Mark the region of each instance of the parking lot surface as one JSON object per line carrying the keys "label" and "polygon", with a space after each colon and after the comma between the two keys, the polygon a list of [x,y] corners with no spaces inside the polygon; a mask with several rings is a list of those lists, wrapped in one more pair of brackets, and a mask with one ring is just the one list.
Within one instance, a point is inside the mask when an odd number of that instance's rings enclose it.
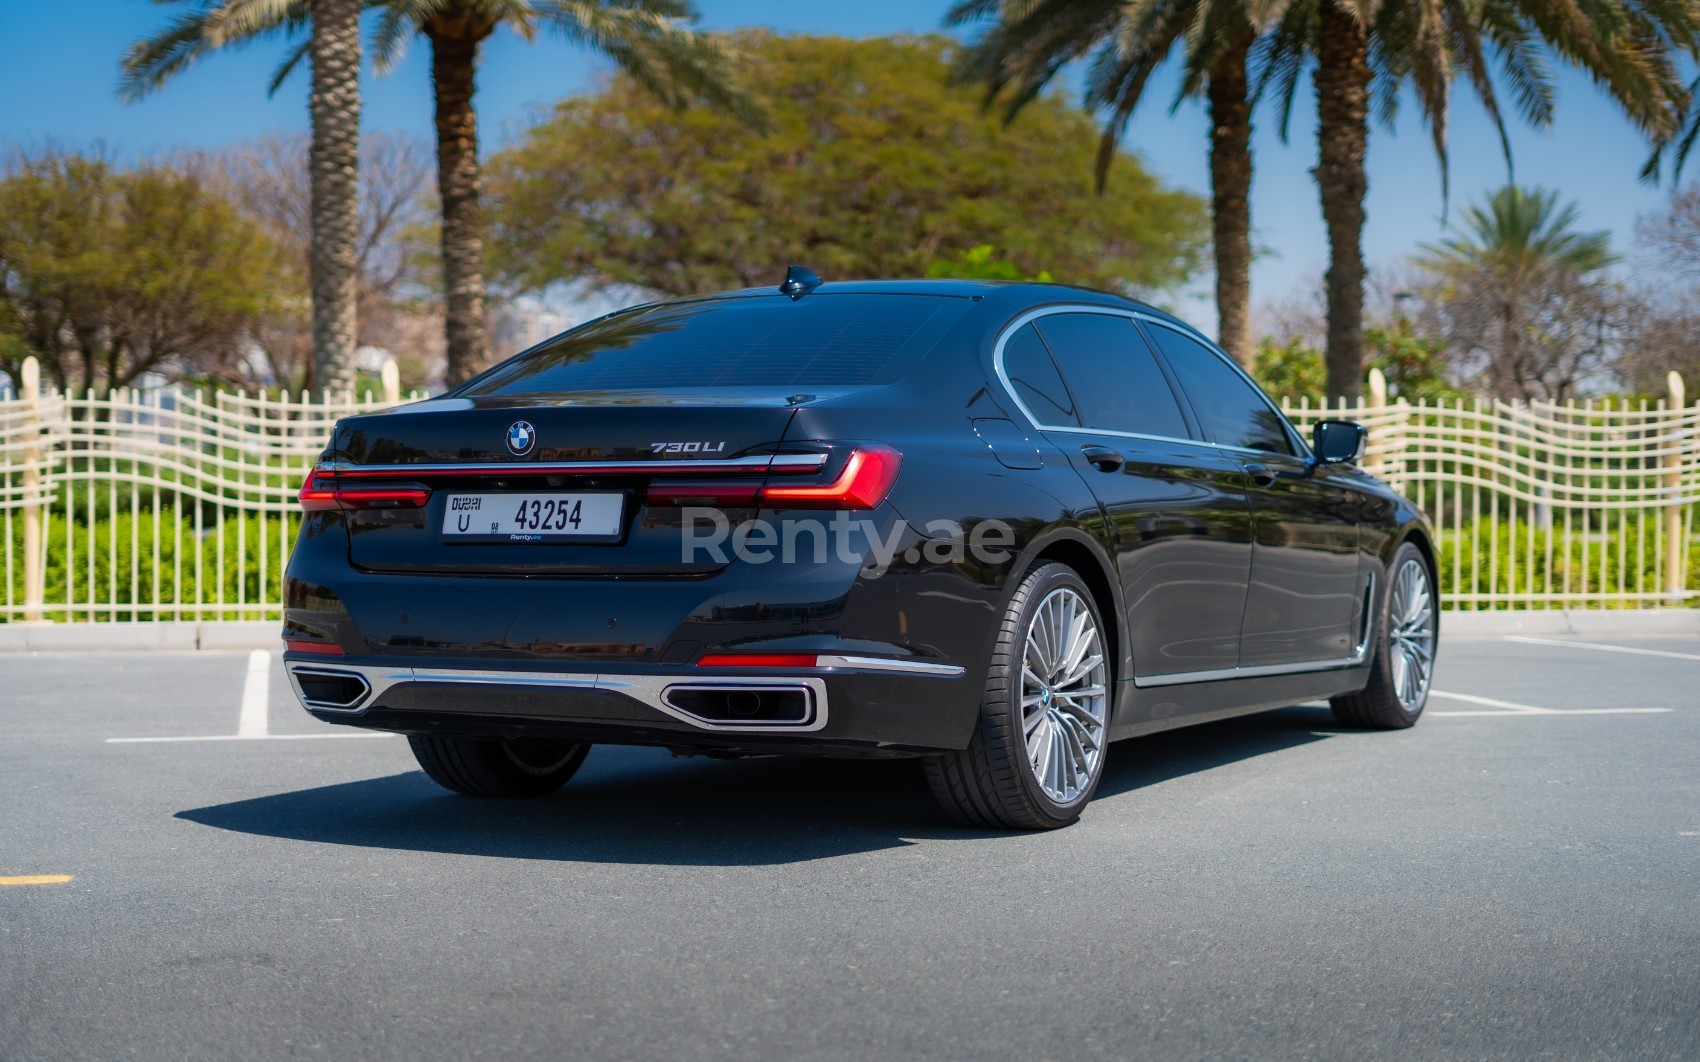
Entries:
{"label": "parking lot surface", "polygon": [[940,820],[913,762],[671,759],[665,751],[600,747],[559,797],[521,804],[452,797],[418,773],[403,740],[322,726],[297,709],[274,653],[0,655],[0,1059],[445,1058],[1697,1058],[1700,1045],[1700,637],[1447,639],[1428,715],[1410,732],[1339,730],[1325,708],[1308,705],[1114,745],[1099,798],[1076,825],[1045,835],[960,830]]}

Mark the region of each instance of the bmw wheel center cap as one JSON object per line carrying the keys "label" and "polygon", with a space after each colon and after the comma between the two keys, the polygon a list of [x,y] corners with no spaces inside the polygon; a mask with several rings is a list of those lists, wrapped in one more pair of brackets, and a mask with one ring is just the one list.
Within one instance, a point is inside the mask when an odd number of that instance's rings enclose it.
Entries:
{"label": "bmw wheel center cap", "polygon": [[536,435],[533,425],[526,421],[519,421],[512,424],[508,429],[506,435],[506,444],[511,453],[517,456],[524,456],[532,452],[535,447]]}

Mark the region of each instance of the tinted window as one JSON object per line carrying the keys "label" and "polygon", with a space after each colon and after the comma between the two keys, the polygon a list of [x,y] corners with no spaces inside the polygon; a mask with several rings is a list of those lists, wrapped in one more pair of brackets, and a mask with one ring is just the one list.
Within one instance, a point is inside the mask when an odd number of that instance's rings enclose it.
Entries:
{"label": "tinted window", "polygon": [[1081,421],[1088,427],[1183,439],[1190,437],[1176,398],[1153,355],[1129,318],[1098,314],[1066,313],[1046,316],[1035,322],[1080,409]]}
{"label": "tinted window", "polygon": [[921,296],[836,295],[819,293],[795,302],[780,295],[664,304],[614,315],[587,324],[495,368],[459,392],[467,396],[698,387],[838,387],[891,383],[913,366],[972,305],[966,300]]}
{"label": "tinted window", "polygon": [[1030,323],[1010,337],[1005,346],[1003,358],[1004,370],[1017,396],[1041,425],[1075,426],[1080,424],[1071,398],[1046,347]]}
{"label": "tinted window", "polygon": [[1207,435],[1217,444],[1290,454],[1296,453],[1280,415],[1257,388],[1215,351],[1172,329],[1151,325],[1147,332],[1169,362]]}

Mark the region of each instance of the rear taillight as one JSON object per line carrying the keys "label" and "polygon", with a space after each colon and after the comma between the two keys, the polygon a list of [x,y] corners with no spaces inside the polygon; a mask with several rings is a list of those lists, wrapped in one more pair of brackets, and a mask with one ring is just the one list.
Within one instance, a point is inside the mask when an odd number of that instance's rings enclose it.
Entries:
{"label": "rear taillight", "polygon": [[870,509],[881,504],[897,477],[901,463],[901,454],[892,448],[879,445],[860,444],[854,448],[838,476],[831,483],[820,485],[767,485],[760,493],[761,502],[775,508]]}
{"label": "rear taillight", "polygon": [[429,501],[430,490],[424,487],[345,484],[318,470],[313,470],[306,477],[298,495],[298,501],[304,511],[381,509],[388,508],[421,508]]}
{"label": "rear taillight", "polygon": [[704,667],[790,668],[810,668],[818,666],[818,655],[813,653],[722,653],[704,655],[698,659],[697,664]]}

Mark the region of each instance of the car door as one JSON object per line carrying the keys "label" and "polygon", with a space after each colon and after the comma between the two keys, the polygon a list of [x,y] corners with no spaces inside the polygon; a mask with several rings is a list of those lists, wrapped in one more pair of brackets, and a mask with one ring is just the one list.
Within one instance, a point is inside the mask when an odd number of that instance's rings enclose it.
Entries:
{"label": "car door", "polygon": [[1251,561],[1249,502],[1236,460],[1192,437],[1192,427],[1161,367],[1138,333],[1130,314],[1072,311],[1044,313],[1015,331],[1004,344],[1001,368],[1039,430],[1071,459],[1105,510],[1114,542],[1117,573],[1123,587],[1135,673],[1138,678],[1234,668]]}
{"label": "car door", "polygon": [[1242,668],[1298,668],[1311,663],[1339,663],[1352,655],[1360,640],[1365,591],[1359,558],[1359,497],[1338,470],[1315,463],[1284,416],[1226,356],[1179,330],[1147,320],[1141,326],[1163,356],[1206,436],[1238,461],[1247,473],[1254,529],[1250,588],[1246,602],[1239,661]]}

